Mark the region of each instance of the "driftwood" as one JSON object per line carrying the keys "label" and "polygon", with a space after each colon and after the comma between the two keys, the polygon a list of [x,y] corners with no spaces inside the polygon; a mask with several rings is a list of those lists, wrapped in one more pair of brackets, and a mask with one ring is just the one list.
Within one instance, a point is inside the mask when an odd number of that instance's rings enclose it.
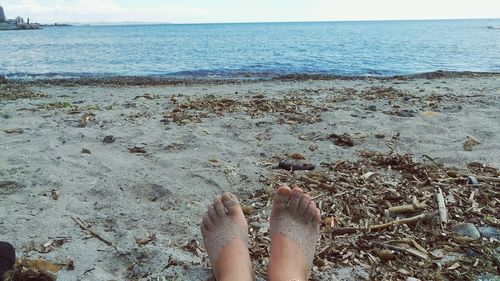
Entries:
{"label": "driftwood", "polygon": [[421,203],[417,203],[415,204],[410,204],[406,205],[396,206],[389,208],[389,212],[393,214],[399,213],[412,212],[416,211],[420,209],[424,209],[426,206],[426,204]]}
{"label": "driftwood", "polygon": [[114,243],[106,239],[99,234],[95,232],[92,228],[88,226],[79,218],[74,219],[76,218],[71,217],[71,219],[77,223],[83,230],[87,231],[93,236],[100,240],[109,246],[115,246]]}
{"label": "driftwood", "polygon": [[429,256],[428,255],[417,250],[412,248],[404,248],[396,246],[386,244],[377,242],[373,242],[374,245],[380,247],[386,248],[392,250],[404,253],[407,253],[420,258],[424,260],[428,260],[429,258]]}
{"label": "driftwood", "polygon": [[426,219],[432,218],[436,214],[430,213],[432,214],[426,214],[424,213],[413,217],[396,220],[383,224],[377,225],[373,225],[365,228],[359,227],[333,228],[332,231],[333,234],[336,235],[350,234],[358,232],[379,231],[387,229],[391,227],[404,224],[413,223]]}
{"label": "driftwood", "polygon": [[441,188],[438,187],[436,190],[436,195],[440,219],[442,225],[448,223],[448,218],[446,206],[443,194]]}

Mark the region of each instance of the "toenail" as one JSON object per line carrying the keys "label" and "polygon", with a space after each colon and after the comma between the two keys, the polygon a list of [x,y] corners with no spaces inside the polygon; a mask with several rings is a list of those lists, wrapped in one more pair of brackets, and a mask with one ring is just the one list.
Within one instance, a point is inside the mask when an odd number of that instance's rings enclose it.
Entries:
{"label": "toenail", "polygon": [[228,201],[232,200],[231,195],[231,193],[227,192],[223,194],[222,198],[224,201]]}

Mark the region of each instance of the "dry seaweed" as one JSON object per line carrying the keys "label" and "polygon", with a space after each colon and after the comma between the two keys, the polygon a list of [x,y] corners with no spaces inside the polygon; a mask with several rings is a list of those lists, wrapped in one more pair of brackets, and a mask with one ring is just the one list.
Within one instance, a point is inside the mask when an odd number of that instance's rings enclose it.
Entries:
{"label": "dry seaweed", "polygon": [[[445,193],[454,196],[454,201],[448,201],[449,225],[467,221],[476,225],[498,227],[499,199],[499,192],[500,182],[497,182],[499,171],[495,168],[472,162],[468,169],[462,170],[442,165],[435,162],[421,163],[414,161],[411,155],[387,154],[370,151],[362,151],[357,162],[341,161],[333,163],[322,163],[315,172],[294,172],[274,170],[263,179],[264,189],[250,194],[239,194],[242,204],[251,207],[252,213],[246,212],[250,228],[250,249],[257,275],[264,276],[267,267],[270,241],[267,225],[270,203],[275,189],[282,185],[299,186],[314,198],[322,210],[323,221],[321,229],[321,237],[314,262],[313,277],[321,271],[342,266],[361,266],[368,270],[371,280],[399,280],[413,277],[422,280],[472,280],[482,272],[496,273],[494,258],[496,241],[483,239],[472,241],[460,239],[446,225],[443,230],[439,222],[438,207],[435,197],[435,188],[440,187]],[[466,175],[472,175],[485,179],[480,189],[468,187]],[[443,257],[432,253],[443,252],[444,256],[462,254],[461,259],[441,262]],[[472,258],[467,255],[471,250],[478,254],[477,258]]]}

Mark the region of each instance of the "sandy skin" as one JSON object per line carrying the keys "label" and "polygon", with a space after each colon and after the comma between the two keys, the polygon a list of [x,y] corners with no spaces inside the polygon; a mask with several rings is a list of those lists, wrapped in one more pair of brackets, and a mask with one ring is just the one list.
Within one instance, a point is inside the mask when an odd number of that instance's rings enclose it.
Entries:
{"label": "sandy skin", "polygon": [[[271,240],[271,253],[268,274],[269,280],[307,280],[311,268],[317,241],[319,237],[319,225],[321,220],[320,211],[307,195],[299,188],[291,189],[285,186],[278,189],[274,198],[270,220]],[[221,197],[217,197],[212,204],[208,206],[208,210],[203,218],[201,229],[205,245],[215,276],[217,280],[254,280],[253,271],[247,245],[248,237],[246,232],[248,227],[241,208],[236,197],[230,193],[226,193]]]}

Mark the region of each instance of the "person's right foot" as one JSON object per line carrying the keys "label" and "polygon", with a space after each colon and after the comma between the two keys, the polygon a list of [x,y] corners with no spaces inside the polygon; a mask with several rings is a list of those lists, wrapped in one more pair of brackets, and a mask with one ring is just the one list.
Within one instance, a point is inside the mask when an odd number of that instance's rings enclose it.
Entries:
{"label": "person's right foot", "polygon": [[279,281],[286,280],[299,280],[303,281],[307,280],[313,261],[317,242],[319,238],[319,228],[321,220],[320,210],[316,206],[314,202],[299,188],[294,188],[292,192],[289,187],[279,187],[274,198],[270,220],[271,250],[269,263],[268,276],[269,280],[275,280]]}

